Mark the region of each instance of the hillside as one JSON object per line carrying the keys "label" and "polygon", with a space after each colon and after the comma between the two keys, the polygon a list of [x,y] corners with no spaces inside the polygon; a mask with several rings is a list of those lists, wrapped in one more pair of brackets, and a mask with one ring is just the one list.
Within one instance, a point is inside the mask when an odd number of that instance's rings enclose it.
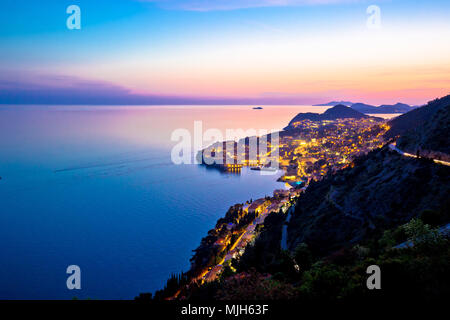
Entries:
{"label": "hillside", "polygon": [[[356,111],[351,108],[344,105],[337,105],[333,107],[328,109],[322,114],[316,113],[300,113],[295,116],[289,123],[289,125],[284,129],[287,130],[291,128],[293,123],[306,120],[315,121],[333,120],[351,118],[359,119],[362,118],[370,118],[370,117],[360,112]],[[372,117],[375,119],[380,119],[378,118]]]}
{"label": "hillside", "polygon": [[397,136],[404,135],[410,130],[414,130],[415,129],[420,130],[420,126],[421,126],[428,120],[439,110],[449,105],[450,103],[450,95],[430,102],[427,105],[417,108],[405,114],[399,116],[390,121],[389,124],[391,128],[386,134],[387,138],[392,138]]}
{"label": "hillside", "polygon": [[378,112],[381,113],[405,113],[410,111],[415,108],[409,105],[402,103],[397,103],[394,105],[380,105],[378,108]]}
{"label": "hillside", "polygon": [[316,253],[320,255],[328,254],[342,247],[348,246],[368,238],[375,232],[394,227],[407,222],[412,218],[419,216],[424,210],[434,210],[442,213],[442,223],[449,221],[450,203],[450,167],[435,165],[432,161],[411,159],[390,151],[386,147],[381,150],[374,151],[365,157],[359,158],[354,167],[343,170],[333,176],[329,176],[320,182],[311,184],[307,191],[298,201],[296,211],[291,220],[288,230],[288,243],[291,251],[299,244],[305,242]]}
{"label": "hillside", "polygon": [[414,108],[406,104],[400,103],[398,103],[394,105],[382,105],[377,107],[375,106],[362,103],[356,103],[352,105],[351,104],[351,108],[362,113],[377,114],[403,113],[409,112],[410,111]]}
{"label": "hillside", "polygon": [[[427,156],[444,160],[450,160],[450,139],[449,135],[450,125],[450,96],[430,102],[427,106],[419,108],[416,112],[410,114],[406,114],[401,118],[395,119],[391,122],[392,132],[400,132],[401,136],[397,142],[397,146],[402,150],[412,153],[418,153],[423,156]],[[415,128],[407,129],[408,123],[417,123]]]}
{"label": "hillside", "polygon": [[317,104],[314,106],[329,106],[344,105],[350,107],[355,110],[362,113],[371,114],[380,114],[401,113],[405,113],[410,111],[416,107],[411,106],[407,104],[401,103],[397,103],[393,105],[384,105],[376,106],[363,103],[355,103],[348,101],[332,101],[327,103],[321,104]]}

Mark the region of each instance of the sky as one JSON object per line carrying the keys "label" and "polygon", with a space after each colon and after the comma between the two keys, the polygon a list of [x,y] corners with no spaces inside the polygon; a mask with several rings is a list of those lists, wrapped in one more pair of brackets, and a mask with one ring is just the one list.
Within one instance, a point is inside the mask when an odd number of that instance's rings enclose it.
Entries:
{"label": "sky", "polygon": [[[450,93],[450,1],[355,0],[80,0],[3,0],[0,4],[0,104],[312,104],[338,100],[347,100],[378,105],[400,102],[418,105]],[[69,5],[79,5],[81,12],[81,29],[67,29],[66,21],[70,15],[65,12]],[[372,4],[380,9],[379,24],[367,24],[374,11],[366,12]]]}

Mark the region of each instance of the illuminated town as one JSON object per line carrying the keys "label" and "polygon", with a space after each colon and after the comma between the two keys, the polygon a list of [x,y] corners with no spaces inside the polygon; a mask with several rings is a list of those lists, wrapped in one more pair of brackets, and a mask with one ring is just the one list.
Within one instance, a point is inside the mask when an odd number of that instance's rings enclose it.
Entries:
{"label": "illuminated town", "polygon": [[[255,157],[251,157],[251,143],[249,138],[229,143],[219,142],[203,150],[203,162],[222,170],[233,173],[239,173],[243,166],[247,166],[254,170],[271,170],[277,157],[279,168],[285,172],[278,180],[285,182],[286,189],[274,190],[273,195],[230,207],[225,217],[219,220],[215,226],[202,241],[191,260],[190,280],[186,286],[215,280],[223,272],[225,267],[233,269],[232,259],[242,255],[247,245],[254,241],[266,218],[271,213],[288,214],[299,196],[308,186],[310,182],[322,179],[326,174],[352,165],[353,159],[385,144],[383,134],[390,128],[383,119],[372,117],[346,118],[317,121],[305,120],[293,122],[279,134],[278,144],[272,144],[270,138],[266,137],[253,139],[259,146]],[[173,297],[182,296],[182,288]],[[266,150],[261,149],[261,145],[267,146]]]}
{"label": "illuminated town", "polygon": [[[294,186],[302,184],[306,185],[312,180],[319,180],[330,171],[335,171],[349,166],[354,158],[382,146],[385,142],[382,138],[383,134],[390,128],[381,118],[368,117],[359,119],[348,118],[332,120],[315,121],[307,120],[292,123],[285,131],[279,133],[279,144],[271,144],[270,138],[259,138],[254,139],[256,143],[254,147],[256,151],[256,144],[260,144],[259,139],[267,141],[267,153],[254,153],[256,156],[251,156],[249,139],[242,139],[237,142],[231,142],[231,148],[227,148],[229,143],[217,143],[206,149],[203,155],[204,162],[211,164],[214,160],[206,158],[215,156],[215,166],[230,172],[238,172],[244,166],[249,166],[256,170],[267,170],[273,167],[273,158],[278,156],[278,167],[286,172],[280,179]],[[240,155],[236,154],[239,149],[245,150]],[[217,159],[221,160],[219,165]]]}
{"label": "illuminated town", "polygon": [[292,124],[296,130],[288,130],[282,137],[280,143],[280,167],[286,171],[286,174],[281,178],[285,181],[303,182],[307,185],[310,180],[319,180],[330,171],[335,171],[349,166],[354,158],[384,145],[383,135],[389,128],[387,125],[371,118],[365,118],[361,119],[338,119],[334,121],[326,121],[317,122],[306,120]]}

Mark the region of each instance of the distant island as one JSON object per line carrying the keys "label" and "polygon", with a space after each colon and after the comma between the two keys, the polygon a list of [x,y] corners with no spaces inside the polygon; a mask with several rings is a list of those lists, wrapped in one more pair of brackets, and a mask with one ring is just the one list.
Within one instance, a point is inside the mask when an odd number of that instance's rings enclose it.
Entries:
{"label": "distant island", "polygon": [[397,103],[393,105],[384,105],[376,106],[358,102],[359,103],[354,103],[347,101],[332,101],[327,103],[314,105],[315,106],[329,106],[344,105],[352,108],[353,109],[362,113],[371,114],[383,114],[402,113],[406,113],[418,107],[419,106],[411,106],[407,104],[401,103]]}
{"label": "distant island", "polygon": [[377,107],[375,106],[362,103],[356,103],[351,106],[353,109],[363,113],[370,113],[374,114],[379,113],[405,113],[410,111],[414,109],[414,108],[409,105],[401,103],[397,103],[394,105],[381,105]]}
{"label": "distant island", "polygon": [[260,110],[264,108],[261,107],[253,107],[254,110]]}
{"label": "distant island", "polygon": [[349,106],[349,107],[353,105],[355,103],[348,101],[332,101],[327,103],[321,104],[317,104],[313,106],[331,106],[342,105]]}

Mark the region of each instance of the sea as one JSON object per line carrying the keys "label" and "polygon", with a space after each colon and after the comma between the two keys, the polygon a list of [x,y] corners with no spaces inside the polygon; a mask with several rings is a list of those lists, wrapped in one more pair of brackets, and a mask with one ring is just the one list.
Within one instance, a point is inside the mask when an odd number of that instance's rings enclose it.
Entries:
{"label": "sea", "polygon": [[[259,111],[252,106],[60,106],[26,105],[16,106],[0,105],[0,299],[132,299],[140,293],[151,292],[162,288],[170,274],[189,270],[189,260],[200,241],[233,204],[270,195],[274,189],[286,188],[283,183],[277,181],[281,171],[270,175],[246,169],[236,173],[226,173],[196,164],[175,164],[172,155],[174,148],[181,141],[176,133],[184,132],[192,143],[199,140],[207,146],[211,141],[202,141],[203,135],[208,129],[217,129],[225,138],[227,130],[253,129],[257,132],[280,130],[299,112],[323,112],[329,107],[307,106],[264,106]],[[69,290],[67,268],[72,265],[79,266],[81,288]]]}

